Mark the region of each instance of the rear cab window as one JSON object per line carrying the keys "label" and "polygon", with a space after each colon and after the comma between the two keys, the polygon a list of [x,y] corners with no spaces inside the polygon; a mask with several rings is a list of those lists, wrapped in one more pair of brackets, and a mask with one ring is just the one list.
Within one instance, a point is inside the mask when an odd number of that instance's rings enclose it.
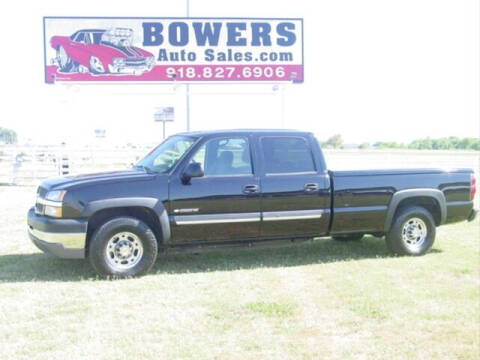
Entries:
{"label": "rear cab window", "polygon": [[284,174],[311,173],[316,172],[316,169],[311,149],[309,144],[305,138],[292,136],[270,136],[261,138],[261,144],[264,161],[265,175]]}

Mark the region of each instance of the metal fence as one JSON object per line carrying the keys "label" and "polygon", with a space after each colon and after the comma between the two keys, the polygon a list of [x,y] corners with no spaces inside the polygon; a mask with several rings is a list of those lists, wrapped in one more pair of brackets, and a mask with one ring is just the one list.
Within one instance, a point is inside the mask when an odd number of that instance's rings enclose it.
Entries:
{"label": "metal fence", "polygon": [[335,170],[393,168],[417,168],[421,167],[432,168],[442,168],[446,169],[453,168],[472,168],[478,175],[480,170],[480,152],[476,151],[436,150],[379,150],[336,150],[326,149],[324,152],[329,168]]}
{"label": "metal fence", "polygon": [[[0,146],[0,184],[34,185],[47,177],[63,175],[106,171],[124,169],[128,167],[151,150],[153,146],[132,146],[125,147],[103,146],[76,147],[54,146]],[[329,168],[338,170],[345,169],[428,167],[454,168],[461,167],[473,168],[478,174],[480,169],[479,152],[469,151],[388,150],[335,150],[325,149],[325,154]]]}
{"label": "metal fence", "polygon": [[6,184],[25,185],[30,185],[35,184],[48,177],[84,173],[123,169],[129,166],[147,153],[150,148],[144,147],[124,147],[120,148],[112,147],[93,147],[77,148],[58,146],[0,146],[0,183]]}

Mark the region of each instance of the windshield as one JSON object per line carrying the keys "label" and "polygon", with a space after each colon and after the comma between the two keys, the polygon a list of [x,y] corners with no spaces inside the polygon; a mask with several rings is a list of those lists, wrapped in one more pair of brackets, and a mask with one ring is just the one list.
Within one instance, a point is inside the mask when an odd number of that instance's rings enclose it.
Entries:
{"label": "windshield", "polygon": [[179,160],[195,142],[196,138],[181,136],[174,136],[167,139],[153,150],[145,157],[138,162],[135,166],[144,168],[149,171],[163,173],[167,172],[174,167]]}

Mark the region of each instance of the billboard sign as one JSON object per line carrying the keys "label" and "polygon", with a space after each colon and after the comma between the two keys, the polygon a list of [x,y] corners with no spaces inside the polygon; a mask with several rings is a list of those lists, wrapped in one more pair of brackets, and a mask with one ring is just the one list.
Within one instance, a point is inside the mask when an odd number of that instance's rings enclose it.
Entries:
{"label": "billboard sign", "polygon": [[265,82],[289,81],[299,83],[303,82],[303,19],[243,18],[170,18],[84,17],[44,17],[44,41],[45,79],[46,83],[63,82]]}

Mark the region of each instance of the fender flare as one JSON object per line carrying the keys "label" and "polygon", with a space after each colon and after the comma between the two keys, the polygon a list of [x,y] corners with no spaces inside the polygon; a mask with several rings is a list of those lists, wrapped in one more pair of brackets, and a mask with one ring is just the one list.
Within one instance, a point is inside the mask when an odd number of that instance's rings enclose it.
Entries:
{"label": "fender flare", "polygon": [[429,197],[433,199],[438,203],[440,210],[440,224],[445,223],[447,215],[446,199],[442,191],[437,189],[421,188],[416,189],[412,189],[402,190],[394,193],[392,197],[388,208],[384,227],[384,231],[388,232],[393,221],[394,216],[400,202],[404,200],[409,198],[422,197]]}
{"label": "fender flare", "polygon": [[169,218],[168,214],[162,202],[156,198],[144,197],[130,197],[126,198],[121,198],[105,199],[93,201],[87,204],[82,213],[87,218],[89,218],[97,212],[102,210],[119,208],[124,207],[144,207],[152,210],[158,218],[160,225],[160,230],[162,234],[162,238],[163,242],[168,242],[171,237],[171,232]]}

